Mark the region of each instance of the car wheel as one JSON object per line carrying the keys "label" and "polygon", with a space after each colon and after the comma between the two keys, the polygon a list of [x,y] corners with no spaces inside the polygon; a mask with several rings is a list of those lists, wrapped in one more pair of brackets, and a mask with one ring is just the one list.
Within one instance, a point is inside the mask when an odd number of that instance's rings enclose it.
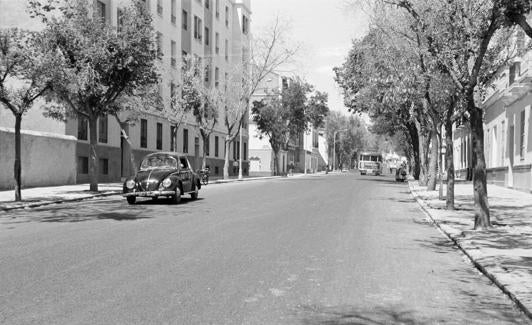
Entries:
{"label": "car wheel", "polygon": [[181,201],[181,192],[179,187],[176,188],[176,194],[171,197],[173,205],[174,204],[179,204]]}
{"label": "car wheel", "polygon": [[194,192],[190,193],[191,197],[192,200],[196,200],[197,199],[199,194],[199,190],[198,185],[195,185]]}
{"label": "car wheel", "polygon": [[130,204],[135,204],[136,201],[136,197],[134,196],[128,196],[127,198],[127,202]]}

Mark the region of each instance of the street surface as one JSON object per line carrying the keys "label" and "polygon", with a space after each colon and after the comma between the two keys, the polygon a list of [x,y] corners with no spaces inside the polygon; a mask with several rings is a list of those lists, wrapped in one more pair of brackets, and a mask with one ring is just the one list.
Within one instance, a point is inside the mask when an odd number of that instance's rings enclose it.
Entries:
{"label": "street surface", "polygon": [[0,214],[0,324],[330,324],[524,324],[529,322],[500,291],[485,278],[430,224],[411,197],[406,184],[394,182],[391,177],[361,176],[349,173],[213,185],[202,188],[199,201],[184,200],[179,206],[168,205],[163,201],[146,201],[131,207],[119,196]]}

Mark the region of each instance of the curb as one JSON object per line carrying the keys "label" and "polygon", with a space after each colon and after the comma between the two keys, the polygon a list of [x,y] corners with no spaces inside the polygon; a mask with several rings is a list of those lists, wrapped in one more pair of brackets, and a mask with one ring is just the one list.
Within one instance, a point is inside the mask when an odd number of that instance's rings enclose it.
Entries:
{"label": "curb", "polygon": [[[33,208],[55,204],[58,204],[72,202],[77,202],[99,197],[105,197],[109,196],[118,195],[122,193],[121,191],[112,191],[102,193],[71,199],[66,199],[50,201],[44,201],[26,204],[18,206],[6,207],[0,207],[0,211],[4,212],[8,211]],[[270,179],[274,179],[285,178],[282,176],[270,176],[266,177],[245,178],[241,179],[232,179],[224,180],[222,179],[209,182],[209,184],[222,184],[236,182],[240,182],[257,180]]]}
{"label": "curb", "polygon": [[70,199],[66,199],[50,201],[45,201],[27,204],[19,206],[7,207],[0,207],[0,211],[9,211],[14,210],[34,208],[54,204],[59,204],[67,202],[76,202],[90,199],[98,197],[105,197],[120,194],[122,193],[117,191],[115,192],[108,192],[96,194],[78,198]]}
{"label": "curb", "polygon": [[435,220],[429,212],[427,206],[423,200],[414,192],[412,186],[412,182],[408,181],[409,189],[412,196],[414,198],[425,215],[429,217],[433,225],[434,225],[453,242],[478,270],[500,289],[503,293],[507,295],[526,316],[532,321],[532,314],[531,310],[527,307],[504,285],[500,282],[494,274],[490,272],[472,256],[467,251],[460,242],[459,239],[449,233],[443,229],[439,223]]}

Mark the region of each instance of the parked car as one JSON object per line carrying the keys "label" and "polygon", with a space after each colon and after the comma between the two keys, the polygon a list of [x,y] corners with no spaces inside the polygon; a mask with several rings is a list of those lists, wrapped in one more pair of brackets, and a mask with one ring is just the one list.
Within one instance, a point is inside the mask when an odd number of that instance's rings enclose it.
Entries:
{"label": "parked car", "polygon": [[187,158],[172,152],[156,152],[145,156],[136,175],[127,179],[123,185],[123,194],[129,204],[135,204],[137,197],[150,197],[154,199],[161,197],[170,197],[173,203],[180,203],[182,194],[189,194],[193,200],[197,199],[201,185],[199,176],[190,168],[190,164]]}

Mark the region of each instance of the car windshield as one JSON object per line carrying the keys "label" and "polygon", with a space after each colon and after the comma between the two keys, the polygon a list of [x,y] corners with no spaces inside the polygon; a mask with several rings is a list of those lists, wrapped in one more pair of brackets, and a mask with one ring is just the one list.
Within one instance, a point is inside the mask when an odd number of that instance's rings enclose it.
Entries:
{"label": "car windshield", "polygon": [[170,156],[164,155],[153,155],[155,156],[150,156],[146,158],[142,161],[140,169],[143,170],[147,170],[156,168],[171,169],[176,169],[177,167],[177,160],[174,158]]}

